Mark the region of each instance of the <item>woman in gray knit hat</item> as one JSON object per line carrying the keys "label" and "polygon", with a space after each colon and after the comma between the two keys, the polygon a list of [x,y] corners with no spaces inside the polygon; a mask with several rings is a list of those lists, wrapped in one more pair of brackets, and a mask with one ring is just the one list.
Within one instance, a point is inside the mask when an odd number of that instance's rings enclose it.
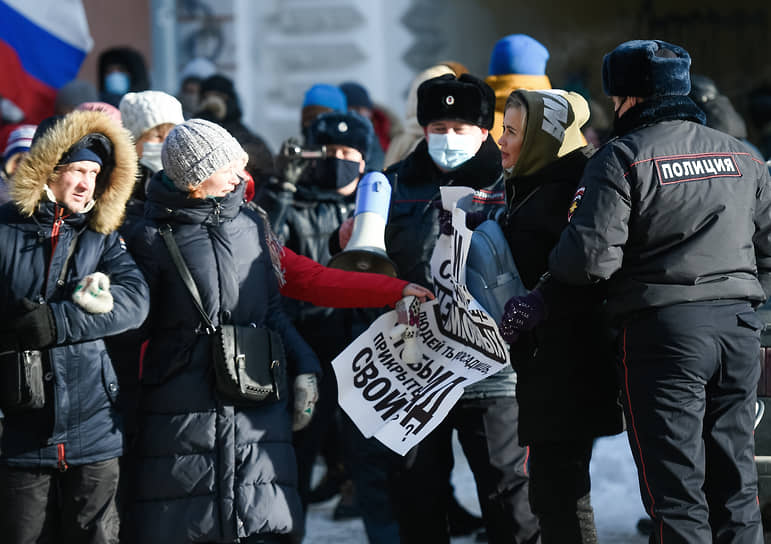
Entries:
{"label": "woman in gray knit hat", "polygon": [[243,205],[245,184],[240,177],[246,162],[246,153],[225,129],[208,121],[193,119],[176,126],[166,138],[162,151],[163,169],[148,184],[145,218],[149,221],[131,248],[151,288],[151,309],[147,324],[149,342],[143,362],[143,389],[135,454],[137,459],[136,484],[132,518],[138,542],[168,544],[188,542],[287,542],[303,533],[301,506],[296,487],[296,464],[292,441],[293,412],[289,392],[282,392],[281,400],[246,407],[226,401],[215,391],[212,367],[212,338],[158,231],[167,224],[197,287],[205,311],[214,326],[226,323],[270,328],[281,335],[289,360],[289,384],[305,383],[321,371],[317,358],[284,315],[263,223],[257,212]]}

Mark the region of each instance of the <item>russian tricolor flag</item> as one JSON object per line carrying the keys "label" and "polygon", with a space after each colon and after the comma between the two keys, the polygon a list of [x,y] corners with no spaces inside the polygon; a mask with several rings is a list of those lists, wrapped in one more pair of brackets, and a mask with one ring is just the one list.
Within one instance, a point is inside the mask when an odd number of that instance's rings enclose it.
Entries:
{"label": "russian tricolor flag", "polygon": [[12,101],[26,113],[25,123],[37,123],[52,114],[56,91],[62,86],[75,78],[86,55],[93,45],[85,12],[81,0],[0,0],[0,95]]}

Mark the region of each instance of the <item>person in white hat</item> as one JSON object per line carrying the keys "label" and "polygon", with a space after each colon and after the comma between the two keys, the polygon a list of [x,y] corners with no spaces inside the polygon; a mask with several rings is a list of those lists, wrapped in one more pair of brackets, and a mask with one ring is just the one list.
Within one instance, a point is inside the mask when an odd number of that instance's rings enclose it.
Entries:
{"label": "person in white hat", "polygon": [[176,98],[162,91],[151,90],[135,93],[127,93],[121,100],[119,107],[123,124],[133,137],[141,169],[141,177],[146,182],[152,174],[162,169],[161,150],[164,140],[173,127],[184,121],[182,106]]}

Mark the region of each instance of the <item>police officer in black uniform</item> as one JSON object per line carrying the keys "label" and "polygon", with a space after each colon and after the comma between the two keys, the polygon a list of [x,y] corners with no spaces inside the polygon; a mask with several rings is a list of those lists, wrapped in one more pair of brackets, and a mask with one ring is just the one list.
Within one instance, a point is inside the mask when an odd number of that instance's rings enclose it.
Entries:
{"label": "police officer in black uniform", "polygon": [[[603,87],[615,106],[614,137],[588,162],[577,193],[577,209],[550,257],[549,267],[554,280],[577,285],[608,280],[607,306],[619,324],[619,371],[630,444],[637,466],[642,499],[653,522],[652,542],[681,543],[727,542],[756,544],[763,542],[753,451],[753,422],[760,367],[758,362],[760,321],[752,310],[771,294],[771,181],[766,167],[737,139],[704,126],[704,115],[688,97],[690,57],[683,48],[657,40],[636,40],[623,43],[603,58]],[[512,302],[503,324],[526,330],[547,312],[551,292],[547,281],[540,297],[531,295]]]}

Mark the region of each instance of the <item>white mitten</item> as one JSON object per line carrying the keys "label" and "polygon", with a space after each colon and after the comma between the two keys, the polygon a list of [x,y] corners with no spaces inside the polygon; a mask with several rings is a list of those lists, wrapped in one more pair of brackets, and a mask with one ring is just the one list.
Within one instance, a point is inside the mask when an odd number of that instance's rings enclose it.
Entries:
{"label": "white mitten", "polygon": [[293,422],[292,431],[298,431],[306,427],[311,421],[315,405],[318,400],[318,392],[317,379],[315,374],[308,373],[299,375],[295,378],[294,385],[294,403]]}
{"label": "white mitten", "polygon": [[391,339],[396,342],[403,340],[402,360],[408,365],[420,362],[422,358],[417,337],[418,333],[419,316],[420,308],[420,300],[413,296],[405,296],[396,303],[395,308],[397,312],[397,324],[390,332]]}
{"label": "white mitten", "polygon": [[99,314],[110,312],[113,308],[113,298],[110,292],[110,281],[107,275],[100,272],[96,272],[84,277],[76,286],[72,296],[73,301],[89,313]]}

